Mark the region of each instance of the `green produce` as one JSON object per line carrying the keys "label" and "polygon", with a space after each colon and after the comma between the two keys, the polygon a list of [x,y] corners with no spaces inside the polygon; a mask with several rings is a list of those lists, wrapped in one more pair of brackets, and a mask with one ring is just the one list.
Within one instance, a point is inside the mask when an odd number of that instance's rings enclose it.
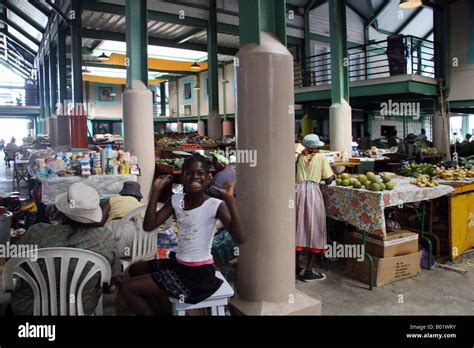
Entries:
{"label": "green produce", "polygon": [[385,187],[387,191],[388,190],[393,190],[395,186],[395,184],[394,183],[390,181],[391,182],[386,183]]}
{"label": "green produce", "polygon": [[367,181],[364,186],[366,186],[364,187],[368,190],[372,189],[371,188],[372,183],[369,181]]}
{"label": "green produce", "polygon": [[346,187],[351,185],[351,183],[349,179],[346,179],[342,180],[342,186],[346,186]]}
{"label": "green produce", "polygon": [[382,178],[384,184],[385,182],[385,184],[391,181],[391,178],[387,175],[383,175]]}
{"label": "green produce", "polygon": [[352,186],[356,189],[360,189],[362,186],[361,182],[357,181],[359,180],[354,180],[352,184]]}
{"label": "green produce", "polygon": [[380,191],[381,189],[381,185],[377,183],[372,183],[371,186],[371,190],[374,191]]}
{"label": "green produce", "polygon": [[380,185],[380,190],[383,191],[386,189],[386,185],[383,183],[378,184]]}
{"label": "green produce", "polygon": [[364,185],[368,180],[366,176],[367,175],[360,174],[358,177],[358,181],[362,184]]}
{"label": "green produce", "polygon": [[336,184],[337,186],[341,186],[342,184],[342,180],[340,179],[336,179]]}
{"label": "green produce", "polygon": [[373,181],[377,178],[376,177],[374,173],[372,172],[368,172],[366,175],[368,179],[368,180]]}
{"label": "green produce", "polygon": [[347,180],[345,179],[349,180],[350,179],[350,175],[346,173],[344,173],[340,175],[340,178],[343,180]]}
{"label": "green produce", "polygon": [[400,170],[400,174],[407,177],[415,177],[415,178],[421,175],[427,175],[431,177],[437,176],[436,175],[436,167],[433,165],[425,163],[420,164],[412,163],[410,164],[405,166]]}

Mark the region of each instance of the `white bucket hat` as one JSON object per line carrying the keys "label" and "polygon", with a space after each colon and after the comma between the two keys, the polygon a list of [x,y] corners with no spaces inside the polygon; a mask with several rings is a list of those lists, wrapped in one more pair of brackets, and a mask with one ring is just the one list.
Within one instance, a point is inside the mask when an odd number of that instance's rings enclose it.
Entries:
{"label": "white bucket hat", "polygon": [[102,218],[102,211],[100,207],[100,200],[98,192],[94,188],[82,183],[75,183],[69,187],[68,192],[56,196],[55,203],[56,207],[66,216],[75,221],[88,224],[101,222]]}

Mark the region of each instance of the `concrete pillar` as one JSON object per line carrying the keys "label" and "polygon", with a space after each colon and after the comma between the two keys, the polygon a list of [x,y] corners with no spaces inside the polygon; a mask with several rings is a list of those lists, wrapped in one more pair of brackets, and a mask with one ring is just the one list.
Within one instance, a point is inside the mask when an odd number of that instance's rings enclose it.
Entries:
{"label": "concrete pillar", "polygon": [[234,122],[230,120],[227,120],[223,121],[223,136],[234,136]]}
{"label": "concrete pillar", "polygon": [[433,145],[439,152],[444,154],[444,160],[451,160],[450,147],[450,140],[449,131],[450,127],[449,122],[449,117],[446,115],[443,116],[442,112],[438,109],[433,116],[432,122],[433,126]]}
{"label": "concrete pillar", "polygon": [[184,133],[184,125],[182,121],[178,121],[177,124],[177,132],[181,134]]}
{"label": "concrete pillar", "polygon": [[343,99],[340,103],[336,103],[332,104],[329,111],[330,121],[330,138],[331,150],[337,151],[346,152],[349,157],[352,153],[352,119],[351,114],[352,114],[350,105]]}
{"label": "concrete pillar", "polygon": [[308,115],[306,114],[301,120],[301,134],[303,137],[313,132],[313,122],[312,118]]}
{"label": "concrete pillar", "polygon": [[203,136],[207,135],[206,134],[205,129],[205,122],[201,120],[199,120],[197,124],[197,129],[198,135]]}
{"label": "concrete pillar", "polygon": [[136,80],[131,83],[131,88],[127,89],[123,94],[123,104],[124,144],[125,150],[130,152],[138,158],[141,174],[138,178],[138,182],[140,183],[143,196],[147,199],[151,186],[154,175],[155,168],[153,110],[152,92],[141,81]]}
{"label": "concrete pillar", "polygon": [[[237,296],[230,303],[241,313],[252,315],[295,314],[320,314],[321,306],[320,302],[295,290],[295,231],[294,188],[295,176],[294,167],[287,163],[294,163],[294,124],[290,106],[294,105],[293,72],[293,57],[277,37],[261,30],[258,34],[258,43],[241,41],[242,47],[238,53],[239,65],[237,69],[238,93],[237,149],[253,151],[257,154],[257,165],[252,167],[247,163],[238,163],[237,172],[239,190],[238,207],[248,237],[247,242],[239,247],[239,259]],[[240,1],[241,21],[247,19],[255,13],[254,1]],[[285,18],[284,1],[277,1]],[[275,86],[286,86],[286,88],[272,88]],[[264,177],[265,185],[261,184]]]}

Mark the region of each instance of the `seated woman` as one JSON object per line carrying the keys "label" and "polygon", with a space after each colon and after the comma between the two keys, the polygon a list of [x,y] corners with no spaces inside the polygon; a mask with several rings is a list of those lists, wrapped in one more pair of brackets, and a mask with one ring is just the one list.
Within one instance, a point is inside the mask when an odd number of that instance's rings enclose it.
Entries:
{"label": "seated woman", "polygon": [[[96,190],[89,186],[82,183],[77,183],[70,186],[67,193],[56,196],[55,206],[63,215],[61,223],[55,225],[43,223],[36,224],[30,227],[18,242],[18,244],[34,245],[38,248],[59,247],[68,247],[88,250],[104,256],[110,262],[113,277],[119,276],[121,269],[115,241],[111,232],[106,228],[100,226],[102,215],[99,203],[99,196]],[[16,287],[11,299],[12,310],[15,315],[33,315],[33,291],[26,282],[20,281]],[[96,274],[85,286],[83,292],[83,304],[85,314],[92,314],[101,296],[100,275]],[[113,285],[105,291],[113,291],[116,285]],[[40,267],[45,275],[46,269],[41,263]],[[69,267],[69,274],[72,275],[74,268]],[[56,266],[59,267],[59,260]]]}

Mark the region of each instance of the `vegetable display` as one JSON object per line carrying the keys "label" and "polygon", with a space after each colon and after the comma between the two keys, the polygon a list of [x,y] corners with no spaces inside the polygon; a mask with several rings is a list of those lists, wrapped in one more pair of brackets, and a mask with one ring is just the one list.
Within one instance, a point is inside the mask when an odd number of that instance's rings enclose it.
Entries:
{"label": "vegetable display", "polygon": [[439,183],[431,177],[427,175],[420,175],[416,177],[416,179],[411,181],[411,184],[413,184],[419,187],[434,187],[439,185]]}
{"label": "vegetable display", "polygon": [[336,181],[336,186],[343,186],[347,187],[351,186],[355,189],[360,189],[364,188],[371,191],[375,191],[394,190],[395,186],[394,182],[392,182],[390,177],[386,175],[382,175],[378,177],[372,172],[368,172],[366,175],[362,174],[358,175],[357,178],[351,178],[349,174],[345,173],[341,174]]}
{"label": "vegetable display", "polygon": [[421,175],[429,175],[427,176],[432,177],[436,176],[436,168],[434,165],[423,163],[421,164],[411,163],[401,168],[400,173],[402,175],[408,177],[415,177],[415,178]]}

